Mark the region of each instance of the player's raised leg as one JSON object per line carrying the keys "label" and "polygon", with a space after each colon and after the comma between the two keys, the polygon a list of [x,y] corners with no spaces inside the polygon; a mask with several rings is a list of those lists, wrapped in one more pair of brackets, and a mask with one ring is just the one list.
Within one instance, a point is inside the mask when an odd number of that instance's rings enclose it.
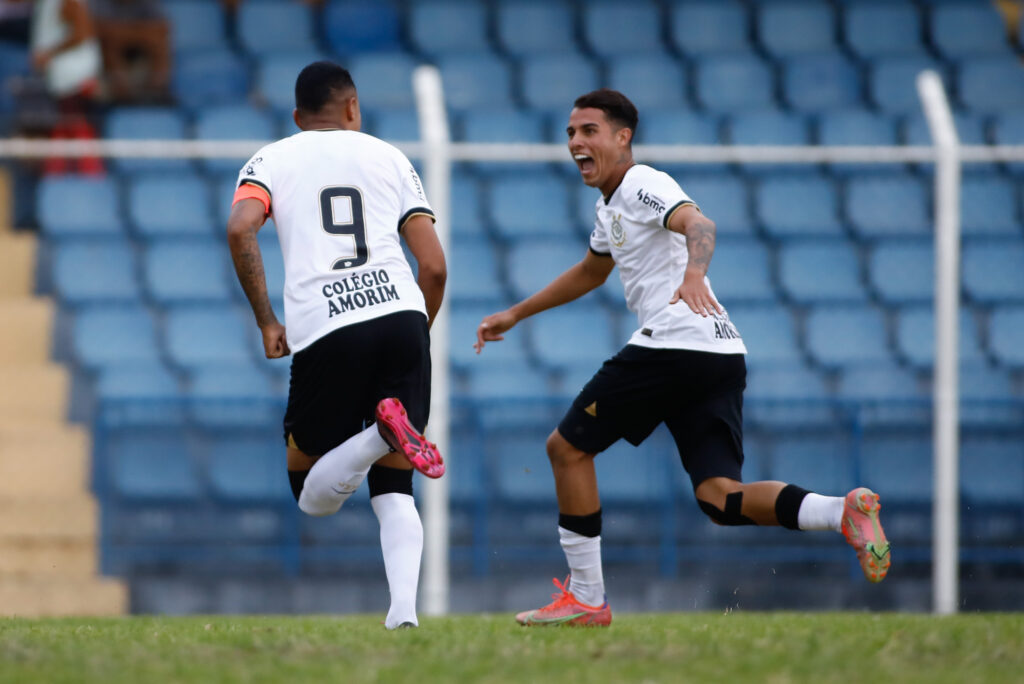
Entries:
{"label": "player's raised leg", "polygon": [[[375,426],[370,426],[324,454],[309,469],[298,495],[298,505],[303,512],[312,516],[326,516],[336,512],[365,479],[372,465],[391,450]],[[291,452],[298,449],[289,449],[289,460],[296,460]]]}
{"label": "player's raised leg", "polygon": [[608,626],[613,618],[605,594],[600,546],[601,510],[592,454],[588,454],[572,446],[556,429],[548,439],[547,448],[554,475],[559,508],[559,537],[571,573],[564,583],[553,580],[558,591],[552,595],[552,602],[540,608],[519,613],[516,618],[520,624],[531,626],[565,625],[570,626]]}

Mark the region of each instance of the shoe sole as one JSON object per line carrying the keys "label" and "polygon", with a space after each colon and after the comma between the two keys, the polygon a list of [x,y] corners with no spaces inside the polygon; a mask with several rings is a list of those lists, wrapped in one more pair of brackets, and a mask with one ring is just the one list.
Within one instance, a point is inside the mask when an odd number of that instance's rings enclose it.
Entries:
{"label": "shoe sole", "polygon": [[610,625],[611,621],[611,614],[607,615],[607,618],[598,614],[587,614],[581,615],[575,614],[559,618],[538,621],[533,619],[532,614],[536,611],[530,611],[525,614],[520,614],[516,616],[516,620],[521,626],[528,627],[606,627]]}
{"label": "shoe sole", "polygon": [[[845,532],[847,528],[844,524],[844,535],[849,543],[854,546],[864,574],[869,581],[875,583],[881,582],[886,576],[891,564],[891,544],[887,541],[878,516],[880,508],[878,495],[863,488],[856,497],[856,510],[866,516],[871,524],[873,539],[864,541],[863,548],[857,548],[850,536]],[[849,525],[854,529],[859,533],[859,528],[854,525]]]}
{"label": "shoe sole", "polygon": [[436,445],[430,442],[413,427],[409,421],[406,410],[397,398],[386,398],[379,402],[376,411],[379,432],[392,449],[404,456],[414,468],[426,476],[435,479],[445,474],[445,465]]}

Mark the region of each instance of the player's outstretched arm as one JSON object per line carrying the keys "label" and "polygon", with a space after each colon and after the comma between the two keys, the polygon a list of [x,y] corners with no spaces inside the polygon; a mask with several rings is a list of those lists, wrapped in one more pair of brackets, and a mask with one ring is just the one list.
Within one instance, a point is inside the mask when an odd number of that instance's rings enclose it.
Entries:
{"label": "player's outstretched arm", "polygon": [[260,201],[253,199],[242,199],[234,205],[228,220],[227,231],[228,241],[237,277],[249,301],[262,334],[266,358],[280,358],[290,353],[287,343],[284,326],[279,323],[274,313],[268,296],[263,262],[256,235],[265,220],[265,207]]}
{"label": "player's outstretched arm", "polygon": [[541,290],[506,310],[485,317],[477,329],[477,340],[474,347],[479,355],[486,342],[504,340],[503,334],[520,321],[539,312],[556,307],[576,299],[604,283],[614,266],[614,260],[609,256],[600,255],[588,250],[583,259],[568,269]]}
{"label": "player's outstretched arm", "polygon": [[669,229],[685,235],[687,239],[688,262],[684,275],[683,283],[677,288],[669,304],[674,304],[682,300],[692,311],[705,317],[715,312],[722,313],[723,309],[714,297],[704,280],[714,251],[716,230],[715,223],[703,215],[695,205],[683,205],[674,212],[669,221]]}
{"label": "player's outstretched arm", "polygon": [[402,234],[418,265],[417,283],[423,294],[428,317],[428,326],[432,324],[442,303],[446,282],[447,273],[445,256],[431,219],[424,215],[416,215],[409,219],[402,228]]}

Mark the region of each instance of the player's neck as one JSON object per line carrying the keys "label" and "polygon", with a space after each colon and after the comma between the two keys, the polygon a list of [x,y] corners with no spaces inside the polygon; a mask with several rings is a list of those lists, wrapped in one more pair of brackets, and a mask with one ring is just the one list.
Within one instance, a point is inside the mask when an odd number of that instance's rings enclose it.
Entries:
{"label": "player's neck", "polygon": [[635,163],[631,156],[617,162],[612,174],[605,183],[599,187],[607,203],[615,191],[621,184],[624,177],[628,171]]}

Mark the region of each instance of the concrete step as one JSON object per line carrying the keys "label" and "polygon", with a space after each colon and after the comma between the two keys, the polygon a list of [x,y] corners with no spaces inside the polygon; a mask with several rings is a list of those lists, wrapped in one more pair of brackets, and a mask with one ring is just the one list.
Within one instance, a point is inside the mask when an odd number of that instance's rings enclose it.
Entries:
{"label": "concrete step", "polygon": [[0,297],[0,330],[5,331],[0,337],[0,358],[7,364],[43,364],[49,359],[51,346],[51,336],[54,313],[54,303],[46,297]]}
{"label": "concrete step", "polygon": [[6,419],[19,420],[34,420],[43,419],[56,422],[65,420],[70,386],[70,379],[67,370],[58,364],[53,363],[22,365],[7,363],[5,359],[0,359],[0,403],[0,414],[4,414]]}
{"label": "concrete step", "polygon": [[20,297],[29,296],[34,290],[35,279],[37,242],[35,236],[30,233],[6,233],[0,227],[0,297]]}
{"label": "concrete step", "polygon": [[47,426],[43,428],[0,425],[0,497],[75,495],[89,490],[90,456],[90,442],[88,432],[80,426],[64,424]]}
{"label": "concrete step", "polygon": [[91,495],[83,492],[73,495],[43,498],[29,497],[0,497],[0,540],[21,540],[27,538],[42,540],[73,540],[85,538],[94,539],[98,534],[98,516],[97,505]]}
{"label": "concrete step", "polygon": [[128,590],[124,583],[115,579],[98,577],[94,578],[66,578],[59,581],[46,577],[0,576],[0,615],[26,617],[119,615],[128,612]]}
{"label": "concrete step", "polygon": [[87,578],[95,576],[98,569],[98,559],[97,542],[95,538],[87,538],[64,540],[41,540],[33,538],[0,539],[0,577],[15,575],[38,577],[45,576],[52,576],[56,578]]}

